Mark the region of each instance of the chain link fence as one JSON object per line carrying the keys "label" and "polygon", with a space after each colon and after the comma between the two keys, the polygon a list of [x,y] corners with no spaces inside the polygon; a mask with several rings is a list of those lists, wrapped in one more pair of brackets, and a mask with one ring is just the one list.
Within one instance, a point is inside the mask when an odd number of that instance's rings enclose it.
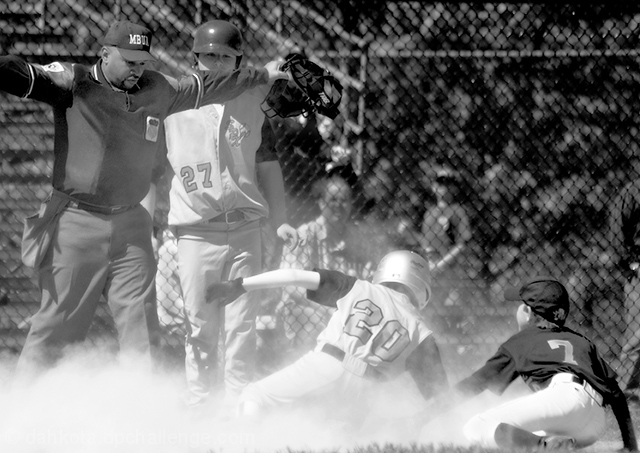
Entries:
{"label": "chain link fence", "polygon": [[[607,232],[612,203],[623,185],[637,176],[639,91],[638,47],[640,8],[636,5],[489,3],[481,4],[353,0],[346,2],[290,1],[208,1],[142,0],[128,1],[24,0],[0,5],[0,52],[20,55],[32,62],[73,61],[90,64],[97,59],[100,38],[115,18],[144,23],[155,31],[152,51],[158,59],[157,69],[175,76],[188,72],[192,64],[191,33],[196,25],[211,19],[228,19],[239,25],[247,41],[246,61],[258,65],[293,52],[303,53],[333,72],[345,87],[340,116],[331,122],[315,116],[271,120],[279,139],[278,150],[285,177],[290,220],[296,227],[315,222],[330,202],[324,176],[343,170],[353,204],[348,224],[355,232],[325,246],[333,267],[349,265],[350,272],[366,279],[380,257],[393,248],[412,249],[442,266],[433,273],[433,297],[426,314],[442,342],[465,364],[476,363],[516,330],[514,304],[506,304],[501,297],[504,286],[536,273],[555,275],[567,284],[574,304],[569,325],[591,337],[622,376],[633,363],[619,361],[625,326],[623,277],[613,258],[622,251],[612,249]],[[22,218],[35,211],[48,192],[52,158],[52,115],[47,106],[0,94],[0,170],[0,301],[1,348],[18,353],[39,299],[35,275],[20,262]],[[329,314],[295,302],[299,296],[286,290],[266,293],[258,322],[265,369],[276,367],[284,352],[309,346]],[[180,287],[175,271],[175,245],[166,225],[170,174],[161,181],[155,225],[159,259],[158,301],[166,342],[180,349],[184,333],[180,309]],[[265,241],[265,269],[316,264],[318,257],[290,257],[280,244]],[[114,334],[106,304],[91,330],[95,337]],[[447,264],[447,255],[457,246],[460,252]]]}

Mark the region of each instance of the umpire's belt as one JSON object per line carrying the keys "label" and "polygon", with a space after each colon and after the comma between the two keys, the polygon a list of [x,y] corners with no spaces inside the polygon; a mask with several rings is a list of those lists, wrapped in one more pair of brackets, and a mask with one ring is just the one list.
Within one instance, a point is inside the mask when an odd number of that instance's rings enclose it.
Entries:
{"label": "umpire's belt", "polygon": [[83,210],[88,212],[97,213],[105,215],[109,215],[118,214],[130,210],[138,205],[127,205],[105,206],[91,204],[83,202],[73,199],[71,199],[68,204],[68,206],[74,208]]}
{"label": "umpire's belt", "polygon": [[212,218],[207,221],[209,223],[221,223],[232,224],[246,220],[245,219],[245,214],[240,210],[230,210],[232,211],[227,211],[217,216]]}
{"label": "umpire's belt", "polygon": [[383,374],[372,366],[359,359],[354,359],[360,362],[363,366],[360,372],[354,370],[348,365],[350,357],[343,351],[339,348],[333,345],[327,343],[322,346],[321,351],[329,355],[342,362],[346,369],[357,375],[370,379],[380,381],[385,380]]}
{"label": "umpire's belt", "polygon": [[571,373],[558,373],[551,379],[551,383],[574,383],[579,385],[583,387],[588,395],[599,405],[602,406],[603,402],[603,398],[601,394],[592,387],[587,381],[582,378]]}

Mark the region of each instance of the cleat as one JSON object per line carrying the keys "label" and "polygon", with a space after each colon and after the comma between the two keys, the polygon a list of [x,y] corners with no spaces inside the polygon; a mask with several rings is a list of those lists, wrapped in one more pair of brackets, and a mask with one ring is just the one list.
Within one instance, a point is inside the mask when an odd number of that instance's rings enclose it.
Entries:
{"label": "cleat", "polygon": [[565,436],[549,436],[542,438],[541,445],[543,451],[558,450],[571,450],[575,449],[575,441],[573,438]]}

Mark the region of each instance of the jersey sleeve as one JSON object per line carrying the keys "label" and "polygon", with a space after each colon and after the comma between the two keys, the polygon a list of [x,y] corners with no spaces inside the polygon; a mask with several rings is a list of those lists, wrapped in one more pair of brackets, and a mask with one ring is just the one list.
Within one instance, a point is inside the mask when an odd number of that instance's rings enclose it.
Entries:
{"label": "jersey sleeve", "polygon": [[429,334],[407,358],[406,365],[407,370],[413,378],[424,399],[429,399],[447,390],[448,386],[448,381],[446,372],[443,364],[438,346],[433,336]]}
{"label": "jersey sleeve", "polygon": [[353,287],[358,278],[349,276],[337,271],[323,270],[313,269],[320,274],[320,285],[316,291],[307,290],[307,298],[319,304],[331,307],[337,307],[337,301],[345,296]]}
{"label": "jersey sleeve", "polygon": [[467,378],[461,381],[455,386],[457,390],[469,396],[478,394],[487,389],[500,396],[506,389],[519,375],[516,368],[516,365],[510,354],[501,346],[495,354],[490,358],[486,362],[482,367]]}
{"label": "jersey sleeve", "polygon": [[157,184],[163,178],[166,173],[169,166],[168,158],[168,154],[166,140],[166,135],[163,133],[159,134],[158,145],[158,149],[155,156],[154,163],[151,180],[152,183]]}
{"label": "jersey sleeve", "polygon": [[602,357],[598,352],[594,344],[590,342],[591,348],[590,353],[594,376],[586,374],[583,377],[587,379],[594,388],[603,396],[605,404],[612,404],[612,401],[618,400],[622,397],[624,400],[624,395],[617,381],[617,375],[611,367]]}
{"label": "jersey sleeve", "polygon": [[204,105],[223,103],[237,97],[245,91],[256,86],[269,83],[269,78],[267,70],[248,67],[231,71],[198,71],[188,76],[184,76],[177,80],[169,76],[165,76],[176,92],[173,103],[170,108],[169,114],[192,109],[196,109]]}
{"label": "jersey sleeve", "polygon": [[24,98],[29,98],[55,106],[70,106],[72,98],[73,76],[73,68],[71,64],[55,62],[44,66],[29,63],[15,56],[1,56],[0,61],[0,79],[2,83],[1,89],[6,92]]}

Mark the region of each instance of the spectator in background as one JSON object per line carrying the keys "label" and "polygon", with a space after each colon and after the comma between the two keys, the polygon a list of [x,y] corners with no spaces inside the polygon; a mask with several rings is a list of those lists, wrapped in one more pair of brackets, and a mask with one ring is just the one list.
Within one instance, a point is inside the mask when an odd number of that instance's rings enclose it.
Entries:
{"label": "spectator in background", "polygon": [[371,240],[376,240],[376,247],[380,249],[401,249],[416,250],[419,246],[417,239],[419,229],[416,225],[415,217],[420,210],[420,205],[424,198],[423,190],[416,188],[413,182],[416,178],[406,173],[400,173],[396,164],[386,157],[382,157],[373,164],[371,168],[364,176],[363,187],[364,205],[362,211],[362,221],[381,233],[373,236]]}
{"label": "spectator in background", "polygon": [[282,163],[282,169],[287,189],[292,206],[296,205],[291,212],[304,219],[308,212],[305,201],[312,184],[322,172],[324,164],[322,154],[323,141],[318,131],[315,115],[308,116],[300,115],[296,117],[281,118],[276,116],[270,120],[277,138],[277,145],[276,149],[279,158]]}
{"label": "spectator in background", "polygon": [[[472,235],[469,219],[465,209],[459,202],[460,188],[461,182],[457,173],[450,169],[442,168],[436,172],[433,184],[433,189],[435,196],[435,203],[428,207],[422,222],[422,247],[429,259],[432,274],[435,278],[434,290],[431,302],[427,308],[433,312],[434,319],[431,321],[438,325],[438,318],[444,317],[448,329],[460,330],[463,319],[460,294],[457,289],[460,281],[466,279],[463,270],[459,265],[462,256]],[[434,330],[439,326],[433,325]]]}
{"label": "spectator in background", "polygon": [[[368,246],[368,235],[363,226],[353,219],[354,188],[347,181],[353,180],[351,168],[342,166],[330,167],[324,178],[315,182],[312,194],[317,201],[319,214],[317,218],[300,226],[298,230],[299,237],[304,238],[304,243],[295,249],[284,253],[280,267],[284,269],[290,268],[308,270],[319,268],[339,271],[348,275],[366,280],[370,275],[372,263],[376,263],[379,258],[377,251]],[[297,287],[284,287],[282,300],[278,307],[278,318],[282,320],[285,335],[292,354],[297,355],[313,347],[319,334],[325,327],[334,310],[314,303],[306,299],[305,290]]]}
{"label": "spectator in background", "polygon": [[[168,221],[177,238],[178,269],[185,306],[187,337],[185,345],[187,386],[189,394],[187,404],[197,412],[215,408],[223,411],[235,405],[235,400],[246,385],[254,379],[256,360],[256,320],[260,305],[255,295],[241,297],[225,308],[205,303],[204,293],[207,286],[217,281],[253,275],[262,271],[262,223],[268,222],[279,238],[294,248],[297,244],[297,232],[288,224],[282,173],[275,151],[275,135],[260,106],[269,90],[258,87],[229,102],[201,107],[168,117],[165,121],[168,158],[175,175],[171,185]],[[241,68],[243,64],[244,40],[240,30],[229,21],[213,20],[200,25],[194,32],[193,52],[196,66],[199,70],[213,74]],[[224,362],[218,356],[220,337],[224,353]]]}
{"label": "spectator in background", "polygon": [[622,379],[627,398],[640,402],[640,230],[640,159],[634,159],[630,167],[632,171],[632,180],[624,185],[617,197],[610,212],[609,239],[613,254],[613,260],[616,264],[624,281],[625,331],[621,353]]}

